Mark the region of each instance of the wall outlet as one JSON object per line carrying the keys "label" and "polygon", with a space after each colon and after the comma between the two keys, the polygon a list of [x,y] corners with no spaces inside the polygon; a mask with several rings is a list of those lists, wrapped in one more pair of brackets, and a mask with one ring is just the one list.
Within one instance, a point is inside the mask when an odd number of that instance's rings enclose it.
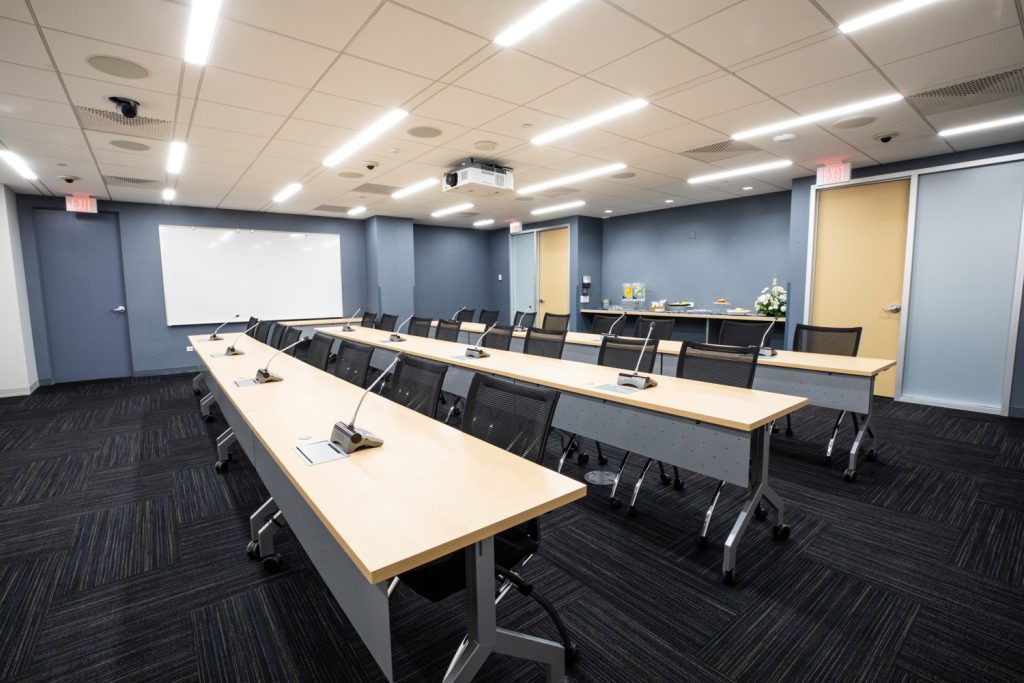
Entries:
{"label": "wall outlet", "polygon": [[185,347],[187,352],[191,352],[194,351],[194,347],[190,345]]}

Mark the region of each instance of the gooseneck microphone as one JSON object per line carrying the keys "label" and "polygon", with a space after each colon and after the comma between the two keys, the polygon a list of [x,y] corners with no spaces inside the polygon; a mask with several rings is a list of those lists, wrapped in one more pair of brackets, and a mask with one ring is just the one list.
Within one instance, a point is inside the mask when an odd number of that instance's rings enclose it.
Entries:
{"label": "gooseneck microphone", "polygon": [[466,310],[467,306],[462,306],[461,308],[456,311],[453,315],[451,319],[452,321],[456,321],[459,314],[464,310]]}
{"label": "gooseneck microphone", "polygon": [[255,381],[260,384],[273,382],[282,381],[283,377],[269,372],[269,368],[274,359],[283,353],[293,348],[303,342],[308,340],[310,337],[300,337],[299,340],[281,349],[271,357],[265,367],[257,370]]}
{"label": "gooseneck microphone", "polygon": [[[350,322],[346,322],[343,327],[343,331],[348,332],[354,331],[354,328],[352,327]],[[362,310],[362,307],[359,307],[352,316],[349,316],[350,319],[357,317]]]}
{"label": "gooseneck microphone", "polygon": [[639,389],[644,389],[658,385],[652,377],[637,374],[650,339],[653,332],[654,326],[650,325],[635,367],[633,373],[620,373],[617,382],[619,386],[627,386]]}
{"label": "gooseneck microphone", "polygon": [[521,324],[523,319],[527,313],[529,313],[533,306],[531,305],[527,307],[527,310],[522,312],[519,317],[519,320],[514,323],[514,328],[516,331],[520,331],[523,329]]}
{"label": "gooseneck microphone", "polygon": [[402,327],[406,325],[411,319],[415,314],[411,315],[398,326],[395,331],[391,333],[389,337],[389,341],[396,342],[405,341],[405,337],[402,337],[399,333]]}
{"label": "gooseneck microphone", "polygon": [[230,356],[243,355],[245,351],[237,350],[236,345],[240,339],[254,329],[259,325],[259,321],[258,321],[238,335],[227,348],[225,351],[225,356]]}
{"label": "gooseneck microphone", "polygon": [[608,332],[603,334],[604,336],[617,337],[617,333],[615,332],[616,326],[619,322],[621,320],[627,316],[625,310],[621,315],[616,318],[611,325]]}
{"label": "gooseneck microphone", "polygon": [[777,317],[773,317],[771,322],[761,340],[758,351],[759,355],[768,357],[777,355],[777,351],[773,348],[769,346],[765,346],[766,341],[771,333],[778,319]]}
{"label": "gooseneck microphone", "polygon": [[355,425],[357,416],[366,397],[395,367],[403,359],[400,352],[391,363],[364,391],[358,402],[351,419],[347,423],[343,421],[336,422],[332,431],[330,442],[344,453],[349,454],[359,449],[377,447],[383,444],[383,440],[367,430],[358,429]]}
{"label": "gooseneck microphone", "polygon": [[223,339],[217,333],[225,326],[229,324],[236,319],[240,317],[240,314],[236,314],[234,317],[226,321],[217,327],[214,331],[209,338],[210,341],[217,341]]}
{"label": "gooseneck microphone", "polygon": [[478,337],[475,346],[467,347],[465,354],[467,357],[476,358],[484,358],[490,355],[479,346],[483,338],[492,330],[496,327],[498,323],[494,323]]}

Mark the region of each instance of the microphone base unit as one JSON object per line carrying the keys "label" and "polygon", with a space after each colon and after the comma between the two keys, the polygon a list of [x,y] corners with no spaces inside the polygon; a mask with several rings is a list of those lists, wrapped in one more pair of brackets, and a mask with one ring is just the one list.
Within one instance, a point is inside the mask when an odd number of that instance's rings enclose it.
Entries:
{"label": "microphone base unit", "polygon": [[401,342],[406,340],[406,338],[396,333],[392,333],[389,337],[389,342]]}
{"label": "microphone base unit", "polygon": [[617,381],[618,385],[642,390],[657,386],[657,382],[653,378],[635,373],[619,373]]}
{"label": "microphone base unit", "polygon": [[765,357],[771,357],[777,355],[777,350],[771,347],[760,347],[758,352],[760,356]]}
{"label": "microphone base unit", "polygon": [[377,436],[368,430],[360,429],[340,421],[334,425],[329,441],[347,455],[362,449],[380,447],[383,443],[383,439]]}
{"label": "microphone base unit", "polygon": [[244,355],[245,353],[244,351],[237,349],[233,346],[229,346],[225,351],[224,356],[233,356]]}
{"label": "microphone base unit", "polygon": [[259,384],[263,384],[283,381],[282,377],[276,374],[261,369],[257,371],[255,378],[255,382]]}
{"label": "microphone base unit", "polygon": [[219,334],[215,333],[212,333],[208,339],[210,341],[219,341],[223,339]]}
{"label": "microphone base unit", "polygon": [[485,351],[484,349],[476,347],[468,347],[465,351],[466,357],[473,358],[484,358],[489,357],[490,354]]}
{"label": "microphone base unit", "polygon": [[353,327],[350,325],[346,324],[342,329],[343,332],[351,332],[355,331]]}

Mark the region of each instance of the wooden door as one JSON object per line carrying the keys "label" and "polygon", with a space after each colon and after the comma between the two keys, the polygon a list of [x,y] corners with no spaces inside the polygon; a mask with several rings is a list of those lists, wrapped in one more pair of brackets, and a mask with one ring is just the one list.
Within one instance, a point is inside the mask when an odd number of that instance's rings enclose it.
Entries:
{"label": "wooden door", "polygon": [[[810,322],[816,325],[844,327],[863,326],[859,355],[887,359],[897,359],[904,270],[907,232],[910,180],[902,179],[819,191],[817,197],[817,218]],[[896,372],[887,371],[877,377],[875,395],[893,397]]]}
{"label": "wooden door", "polygon": [[569,314],[569,228],[559,229],[545,230],[537,232],[537,276],[538,280],[537,293],[537,314],[536,326],[542,326],[545,313]]}

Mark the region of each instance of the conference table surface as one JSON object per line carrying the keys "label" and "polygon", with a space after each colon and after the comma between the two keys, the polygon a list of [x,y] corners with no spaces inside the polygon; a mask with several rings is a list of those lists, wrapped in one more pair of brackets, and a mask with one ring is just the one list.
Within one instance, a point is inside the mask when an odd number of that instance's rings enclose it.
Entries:
{"label": "conference table surface", "polygon": [[312,326],[333,325],[357,322],[361,321],[361,318],[351,317],[347,318],[341,317],[339,318],[328,318],[301,320],[278,321],[277,324],[284,326],[296,326],[305,327]]}
{"label": "conference table surface", "polygon": [[656,377],[659,386],[624,394],[616,384],[620,370],[588,363],[529,355],[517,352],[488,349],[489,357],[476,359],[465,356],[466,344],[406,335],[402,342],[389,342],[389,332],[368,328],[356,327],[351,332],[329,327],[318,328],[318,332],[356,341],[397,352],[405,351],[429,359],[469,369],[661,413],[749,432],[808,404],[805,398],[707,383],[660,375]]}
{"label": "conference table surface", "polygon": [[335,422],[350,417],[364,391],[284,353],[270,367],[284,381],[238,387],[234,380],[252,378],[276,351],[250,337],[241,346],[244,356],[222,356],[227,341],[214,342],[202,334],[189,337],[205,367],[286,476],[364,576],[370,583],[377,583],[470,545],[585,496],[587,486],[372,393],[367,394],[356,424],[384,438],[382,447],[358,451],[345,458],[310,466],[295,447],[328,439]]}

